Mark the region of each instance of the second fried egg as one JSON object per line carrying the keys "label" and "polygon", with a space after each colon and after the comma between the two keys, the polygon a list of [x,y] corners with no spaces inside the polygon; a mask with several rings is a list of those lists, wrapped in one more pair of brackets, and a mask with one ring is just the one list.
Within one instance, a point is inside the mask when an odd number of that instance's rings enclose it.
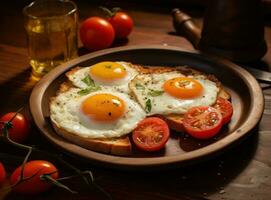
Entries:
{"label": "second fried egg", "polygon": [[197,106],[206,106],[214,104],[216,100],[219,89],[216,83],[212,81],[207,79],[206,75],[196,75],[186,76],[178,71],[173,71],[169,72],[148,74],[139,74],[130,82],[129,86],[131,90],[142,107],[149,115],[158,114],[181,114],[186,113],[189,108]]}
{"label": "second fried egg", "polygon": [[138,74],[138,72],[137,68],[132,65],[131,63],[125,62],[111,62],[107,61],[105,62],[101,62],[88,67],[81,68],[73,73],[68,73],[68,78],[72,83],[75,86],[81,88],[87,88],[90,84],[94,84],[103,87],[107,88],[111,88],[114,87],[114,89],[118,90],[118,91],[127,93],[129,92],[128,83],[131,80]]}

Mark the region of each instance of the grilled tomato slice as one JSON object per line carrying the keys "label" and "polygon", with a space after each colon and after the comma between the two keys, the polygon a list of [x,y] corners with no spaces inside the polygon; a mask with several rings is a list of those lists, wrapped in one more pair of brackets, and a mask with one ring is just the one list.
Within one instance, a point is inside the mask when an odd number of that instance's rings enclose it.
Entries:
{"label": "grilled tomato slice", "polygon": [[223,118],[221,112],[215,108],[208,106],[197,106],[199,107],[194,107],[188,110],[184,117],[183,123],[184,127],[188,134],[198,139],[206,139],[210,138],[214,136],[218,133],[221,128],[223,124]]}
{"label": "grilled tomato slice", "polygon": [[148,152],[157,151],[163,148],[168,140],[170,135],[169,128],[166,122],[163,120],[157,117],[148,117],[141,121],[133,132],[133,133],[132,137],[135,144],[138,148],[144,151],[150,151]]}
{"label": "grilled tomato slice", "polygon": [[224,124],[228,123],[231,119],[233,112],[233,108],[231,103],[227,100],[223,98],[219,97],[216,102],[216,103],[213,107],[217,109],[221,112],[223,119],[223,124]]}

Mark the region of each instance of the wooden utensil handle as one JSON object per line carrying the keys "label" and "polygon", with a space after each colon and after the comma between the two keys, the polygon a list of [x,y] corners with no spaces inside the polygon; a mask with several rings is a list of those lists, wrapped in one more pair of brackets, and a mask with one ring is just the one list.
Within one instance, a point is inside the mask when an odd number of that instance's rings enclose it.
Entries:
{"label": "wooden utensil handle", "polygon": [[176,8],[172,10],[173,24],[174,27],[177,33],[183,35],[192,43],[195,49],[198,49],[198,45],[201,37],[201,29],[194,23],[192,18],[188,15],[177,8]]}

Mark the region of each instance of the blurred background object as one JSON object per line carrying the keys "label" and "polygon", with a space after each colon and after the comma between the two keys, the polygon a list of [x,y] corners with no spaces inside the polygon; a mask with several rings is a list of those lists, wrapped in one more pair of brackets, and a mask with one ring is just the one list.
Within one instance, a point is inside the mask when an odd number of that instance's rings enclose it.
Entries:
{"label": "blurred background object", "polygon": [[174,9],[172,12],[173,20],[173,24],[177,33],[182,34],[189,39],[196,49],[199,49],[203,52],[221,56],[237,62],[249,62],[258,60],[262,58],[266,52],[267,48],[264,36],[264,20],[261,8],[261,0],[249,0],[251,1],[241,0],[237,1],[233,0],[209,0],[209,2],[205,12],[202,32],[200,35],[200,30],[197,25],[196,26],[190,17],[178,9]]}
{"label": "blurred background object", "polygon": [[201,39],[199,45],[200,50],[225,57],[233,61],[242,62],[248,62],[261,59],[267,51],[267,49],[264,37],[264,25],[263,14],[261,10],[261,1],[259,0],[209,0],[209,2],[205,12],[203,30],[202,28]]}

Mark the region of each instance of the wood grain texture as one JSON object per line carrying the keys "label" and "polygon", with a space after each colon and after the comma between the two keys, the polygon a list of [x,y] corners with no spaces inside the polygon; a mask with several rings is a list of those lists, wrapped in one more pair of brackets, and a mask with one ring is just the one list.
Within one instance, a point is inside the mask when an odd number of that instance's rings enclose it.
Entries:
{"label": "wood grain texture", "polygon": [[[271,122],[271,90],[269,85],[263,84],[265,98],[265,110],[260,124],[245,141],[212,159],[203,162],[199,164],[178,169],[161,172],[135,173],[105,169],[83,161],[76,157],[64,155],[64,159],[69,161],[81,169],[88,169],[93,171],[97,183],[110,193],[114,199],[119,200],[127,199],[136,200],[140,199],[149,200],[165,199],[170,200],[206,199],[251,200],[269,200],[271,195]],[[5,2],[1,7],[0,28],[0,114],[16,110],[25,104],[24,112],[31,118],[28,110],[28,99],[35,82],[31,79],[23,27],[23,21],[21,11],[22,7],[29,1],[10,0]],[[135,21],[135,27],[128,41],[115,44],[117,46],[121,44],[129,45],[136,44],[167,44],[192,50],[192,45],[183,37],[167,34],[174,30],[171,24],[170,7],[148,6],[125,2],[122,7],[128,10]],[[87,188],[78,178],[68,183],[72,188],[81,191],[80,195],[72,195],[59,189],[54,189],[44,194],[30,198],[40,200],[51,200],[70,199],[74,200],[99,199],[106,199],[95,187]],[[0,142],[0,160],[6,164],[9,174],[19,162],[17,157],[8,156],[4,153],[23,156],[23,152],[18,151]],[[31,137],[28,143],[37,145],[41,148],[56,154],[64,154],[52,145],[38,132],[37,128],[33,125],[31,131]],[[265,33],[268,48],[268,52],[261,61],[250,65],[267,70],[271,70],[271,35],[270,20],[267,19]],[[97,12],[96,5],[91,2],[77,0],[81,20]],[[186,8],[192,16],[199,17],[197,22],[201,23],[202,10],[192,7]],[[1,199],[10,200],[22,200],[29,199],[29,197],[11,193]],[[62,164],[55,162],[63,175],[71,173]],[[32,158],[49,159],[45,156],[33,155]],[[80,49],[81,54],[86,53],[85,49]]]}

